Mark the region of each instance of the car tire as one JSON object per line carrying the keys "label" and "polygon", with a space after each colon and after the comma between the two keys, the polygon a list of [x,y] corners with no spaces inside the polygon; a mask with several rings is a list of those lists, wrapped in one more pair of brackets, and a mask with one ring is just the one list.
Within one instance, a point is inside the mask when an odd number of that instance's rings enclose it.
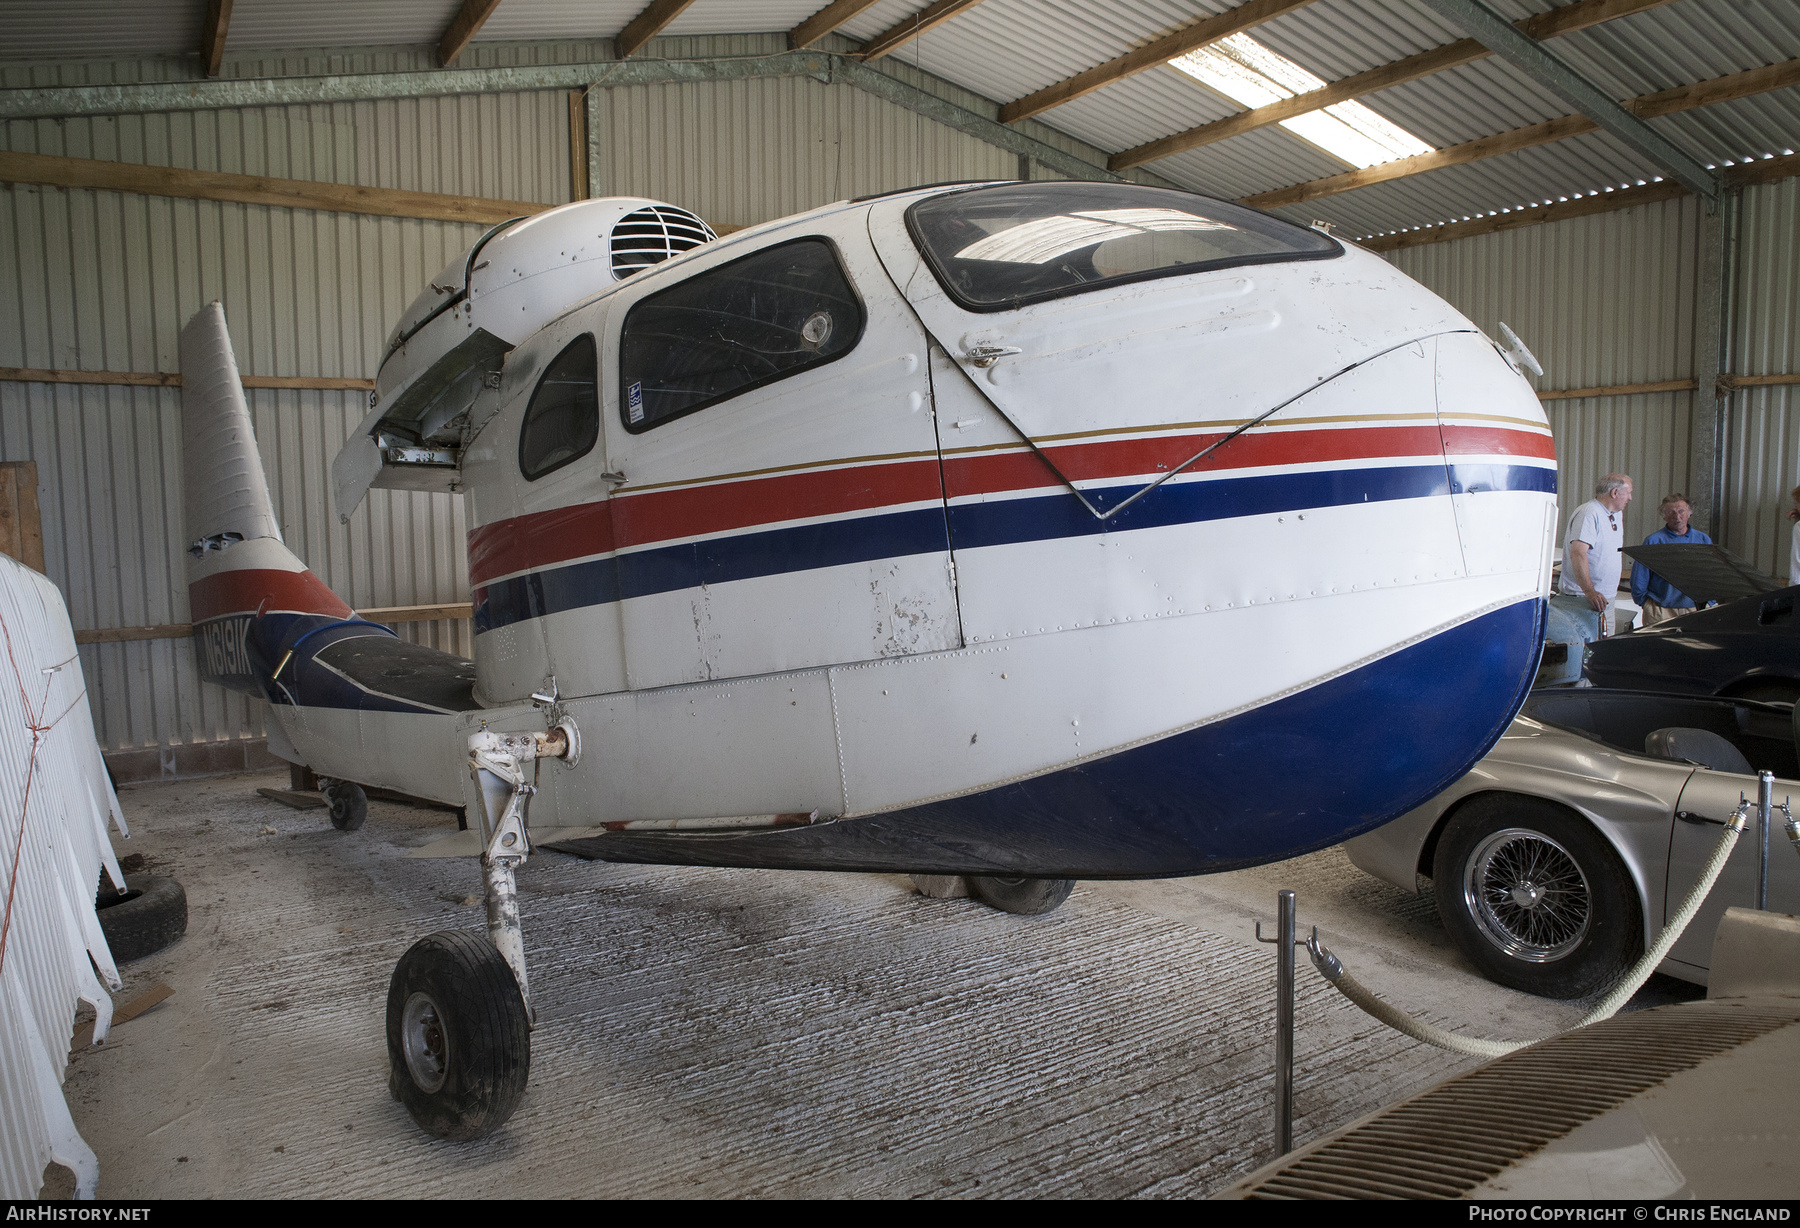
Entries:
{"label": "car tire", "polygon": [[1560,999],[1585,997],[1610,987],[1641,955],[1643,947],[1642,911],[1637,893],[1619,855],[1587,820],[1549,801],[1515,795],[1492,795],[1475,799],[1457,812],[1439,838],[1433,865],[1433,886],[1440,913],[1455,944],[1491,981],[1535,995]]}
{"label": "car tire", "polygon": [[120,964],[147,957],[173,944],[184,935],[188,922],[188,907],[184,889],[175,879],[142,874],[127,879],[125,892],[116,892],[103,874],[96,898],[97,916],[114,962]]}
{"label": "car tire", "polygon": [[386,1037],[390,1062],[389,1089],[422,1129],[439,1138],[460,1142],[483,1137],[502,1125],[514,1112],[526,1091],[530,1064],[530,1019],[511,967],[484,936],[460,931],[443,931],[419,940],[404,954],[392,974],[386,1008]]}
{"label": "car tire", "polygon": [[1040,915],[1056,910],[1069,896],[1075,883],[1070,879],[1042,879],[969,876],[968,882],[979,899],[996,909],[1020,915]]}

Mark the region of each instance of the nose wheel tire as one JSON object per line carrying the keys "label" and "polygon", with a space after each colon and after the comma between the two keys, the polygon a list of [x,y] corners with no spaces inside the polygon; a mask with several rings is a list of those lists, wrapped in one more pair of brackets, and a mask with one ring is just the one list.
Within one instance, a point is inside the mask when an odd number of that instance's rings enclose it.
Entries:
{"label": "nose wheel tire", "polygon": [[1578,998],[1606,989],[1640,956],[1643,944],[1642,915],[1637,894],[1619,856],[1589,823],[1559,806],[1534,798],[1496,795],[1476,799],[1458,811],[1439,838],[1433,868],[1433,885],[1440,913],[1456,945],[1491,981],[1550,998]]}
{"label": "nose wheel tire", "polygon": [[1040,915],[1056,910],[1069,896],[1076,880],[969,876],[968,882],[977,896],[985,903],[999,910],[1021,915]]}
{"label": "nose wheel tire", "polygon": [[483,1137],[501,1126],[515,1112],[528,1083],[530,1025],[526,1006],[510,967],[482,935],[450,930],[421,939],[403,955],[391,977],[386,1014],[390,1091],[426,1133],[455,1142]]}
{"label": "nose wheel tire", "polygon": [[362,786],[346,781],[332,781],[321,790],[329,806],[329,817],[334,827],[343,831],[355,831],[363,825],[368,816],[368,797]]}

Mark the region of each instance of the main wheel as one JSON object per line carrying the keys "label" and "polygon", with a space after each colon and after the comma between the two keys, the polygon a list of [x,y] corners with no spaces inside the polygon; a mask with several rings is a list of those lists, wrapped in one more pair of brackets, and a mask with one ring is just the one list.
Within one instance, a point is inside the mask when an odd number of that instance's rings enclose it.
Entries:
{"label": "main wheel", "polygon": [[1441,915],[1456,945],[1491,981],[1550,998],[1578,998],[1610,987],[1643,952],[1642,914],[1636,891],[1617,852],[1584,818],[1546,801],[1512,794],[1477,798],[1458,812],[1439,838],[1433,868],[1434,890]]}
{"label": "main wheel", "polygon": [[1038,915],[1054,911],[1070,896],[1075,879],[1041,879],[969,876],[968,882],[980,899],[994,908],[1020,915]]}
{"label": "main wheel", "polygon": [[368,817],[368,797],[362,787],[352,782],[334,780],[323,788],[323,794],[329,805],[329,816],[334,827],[343,831],[353,831],[359,829]]}
{"label": "main wheel", "polygon": [[389,1089],[427,1133],[455,1142],[483,1137],[502,1125],[516,1109],[527,1086],[530,1060],[528,1011],[510,967],[484,936],[447,930],[416,942],[400,960],[391,978],[386,1011],[386,1035],[390,1064]]}
{"label": "main wheel", "polygon": [[96,898],[97,915],[114,962],[122,963],[146,957],[167,947],[184,936],[188,921],[188,908],[184,889],[175,879],[141,874],[127,879],[125,892],[115,892],[104,874]]}

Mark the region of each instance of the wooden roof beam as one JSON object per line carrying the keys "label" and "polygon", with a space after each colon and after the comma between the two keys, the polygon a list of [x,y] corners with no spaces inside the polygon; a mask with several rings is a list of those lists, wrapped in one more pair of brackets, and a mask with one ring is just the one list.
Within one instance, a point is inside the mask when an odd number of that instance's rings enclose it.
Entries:
{"label": "wooden roof beam", "polygon": [[876,36],[857,53],[865,62],[881,58],[979,4],[982,0],[935,0],[935,1]]}
{"label": "wooden roof beam", "polygon": [[1129,77],[1305,6],[1313,0],[1248,0],[1231,10],[1164,33],[1145,45],[1071,77],[1002,106],[999,115],[1001,122],[1010,123],[1029,118]]}
{"label": "wooden roof beam", "polygon": [[820,40],[881,0],[834,0],[823,8],[814,13],[788,32],[788,46],[794,50],[805,49]]}
{"label": "wooden roof beam", "polygon": [[618,59],[628,58],[642,48],[649,40],[657,35],[692,4],[695,0],[653,0],[615,37],[615,51]]}
{"label": "wooden roof beam", "polygon": [[442,35],[438,47],[439,62],[442,67],[449,67],[467,46],[482,26],[499,6],[502,0],[464,0],[463,4]]}
{"label": "wooden roof beam", "polygon": [[[1125,150],[1109,159],[1109,168],[1117,172],[1233,137],[1279,122],[1486,58],[1493,54],[1477,40],[1469,38],[1418,53],[1328,84],[1324,88],[1220,119]],[[1532,38],[1542,40],[1668,4],[1675,0],[1581,0],[1516,23],[1519,29]]]}
{"label": "wooden roof beam", "polygon": [[233,0],[208,0],[202,31],[201,46],[201,56],[205,77],[214,78],[219,76],[228,29],[232,13]]}
{"label": "wooden roof beam", "polygon": [[[1690,195],[1681,184],[1673,180],[1664,181],[1501,214],[1358,240],[1358,244],[1372,251],[1385,252],[1518,229],[1566,219],[1605,213]],[[1724,169],[1722,177],[1727,187],[1744,187],[1800,175],[1800,154],[1755,161]],[[1722,376],[1719,384],[1728,388],[1747,386],[1758,377]],[[1791,376],[1764,377],[1771,383],[1800,382]],[[1575,390],[1587,394],[1606,393],[1607,389]],[[1548,394],[1539,394],[1541,399],[1554,399]]]}
{"label": "wooden roof beam", "polygon": [[[1419,155],[1242,198],[1241,203],[1261,208],[1275,208],[1518,151],[1598,130],[1598,125],[1586,116],[1570,115]],[[1800,58],[1695,84],[1676,87],[1628,100],[1622,106],[1638,117],[1648,119],[1800,85]]]}

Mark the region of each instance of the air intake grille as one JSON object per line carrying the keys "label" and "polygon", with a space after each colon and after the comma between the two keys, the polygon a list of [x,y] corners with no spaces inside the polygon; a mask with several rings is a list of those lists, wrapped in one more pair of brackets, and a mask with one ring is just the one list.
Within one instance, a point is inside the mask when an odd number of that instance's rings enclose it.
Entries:
{"label": "air intake grille", "polygon": [[613,228],[610,247],[613,275],[620,280],[682,252],[715,239],[715,233],[696,215],[672,206],[651,205],[626,215]]}
{"label": "air intake grille", "polygon": [[1225,1195],[1253,1199],[1455,1199],[1586,1122],[1714,1056],[1795,1022],[1798,1013],[1708,1006],[1668,1006],[1634,1013],[1566,1034],[1500,1058],[1380,1112],[1248,1180]]}

